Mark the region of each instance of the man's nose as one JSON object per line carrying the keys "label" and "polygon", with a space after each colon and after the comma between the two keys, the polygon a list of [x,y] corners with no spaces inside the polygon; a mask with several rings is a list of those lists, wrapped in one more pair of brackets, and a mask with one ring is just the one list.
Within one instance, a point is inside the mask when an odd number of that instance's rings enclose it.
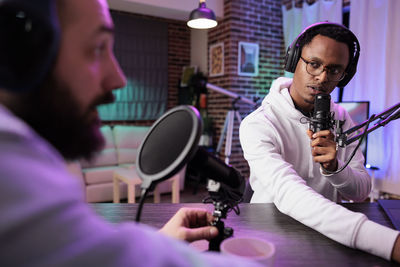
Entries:
{"label": "man's nose", "polygon": [[127,81],[125,76],[118,62],[114,56],[115,55],[113,55],[110,61],[110,63],[108,73],[106,80],[106,86],[107,88],[112,90],[121,88],[125,86]]}
{"label": "man's nose", "polygon": [[328,74],[326,68],[324,68],[320,74],[316,76],[317,79],[323,81],[329,81],[328,76]]}

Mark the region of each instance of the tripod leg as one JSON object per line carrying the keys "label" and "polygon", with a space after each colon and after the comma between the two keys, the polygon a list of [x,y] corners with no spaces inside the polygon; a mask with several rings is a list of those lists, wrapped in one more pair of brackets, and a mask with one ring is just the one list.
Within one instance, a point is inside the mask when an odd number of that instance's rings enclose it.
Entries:
{"label": "tripod leg", "polygon": [[216,151],[216,154],[219,154],[221,150],[224,139],[228,125],[228,122],[229,112],[228,112],[225,118],[224,127],[221,133],[218,144]]}
{"label": "tripod leg", "polygon": [[240,114],[238,110],[235,111],[236,118],[239,123],[240,126],[241,123],[241,118]]}
{"label": "tripod leg", "polygon": [[228,113],[228,119],[229,117],[228,125],[227,129],[228,128],[226,141],[225,146],[225,163],[228,164],[229,164],[229,160],[231,155],[232,135],[233,135],[234,115],[234,111],[232,110],[231,109]]}

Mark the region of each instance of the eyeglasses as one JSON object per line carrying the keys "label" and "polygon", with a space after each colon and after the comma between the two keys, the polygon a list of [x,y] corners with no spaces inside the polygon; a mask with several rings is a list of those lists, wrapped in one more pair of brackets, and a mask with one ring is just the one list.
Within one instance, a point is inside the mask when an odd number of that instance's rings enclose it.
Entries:
{"label": "eyeglasses", "polygon": [[306,64],[306,69],[307,73],[313,76],[317,76],[326,71],[328,80],[332,82],[336,82],[340,81],[344,78],[346,74],[341,68],[337,67],[328,67],[318,62],[314,61],[308,61],[302,57],[300,55],[300,57]]}

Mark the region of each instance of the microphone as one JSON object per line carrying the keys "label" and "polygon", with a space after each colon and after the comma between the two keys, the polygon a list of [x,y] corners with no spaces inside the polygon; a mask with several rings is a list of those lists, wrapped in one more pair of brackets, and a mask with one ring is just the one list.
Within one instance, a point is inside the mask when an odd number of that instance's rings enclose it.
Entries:
{"label": "microphone", "polygon": [[333,126],[333,121],[332,116],[330,110],[330,102],[331,98],[329,94],[325,94],[321,93],[316,95],[314,105],[314,111],[312,116],[310,119],[310,125],[309,127],[311,131],[315,133],[320,131],[323,130],[331,129]]}
{"label": "microphone", "polygon": [[208,185],[207,187],[212,199],[226,201],[240,201],[243,195],[245,188],[245,180],[238,170],[231,166],[226,164],[221,160],[208,152],[204,148],[199,147],[192,160],[187,164],[209,179]]}
{"label": "microphone", "polygon": [[216,181],[218,181],[231,187],[232,188],[238,188],[242,184],[243,178],[237,170],[230,165],[226,165],[223,161],[207,152],[204,148],[198,148],[197,152],[189,164],[194,168],[205,175],[207,177],[211,178]]}

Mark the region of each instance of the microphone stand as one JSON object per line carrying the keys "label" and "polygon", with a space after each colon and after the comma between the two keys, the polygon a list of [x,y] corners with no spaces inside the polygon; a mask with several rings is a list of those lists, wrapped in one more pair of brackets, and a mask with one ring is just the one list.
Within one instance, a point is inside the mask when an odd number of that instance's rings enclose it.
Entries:
{"label": "microphone stand", "polygon": [[231,108],[228,111],[225,118],[224,127],[221,132],[221,133],[216,151],[216,154],[219,154],[225,137],[226,135],[225,150],[225,163],[229,165],[229,161],[231,154],[232,138],[233,134],[234,118],[236,118],[240,125],[241,122],[241,117],[239,113],[238,109],[235,105],[239,100],[244,102],[255,107],[257,106],[256,100],[254,101],[245,97],[239,95],[235,93],[214,85],[210,83],[206,83],[206,88],[219,93],[223,94],[232,98],[233,99]]}
{"label": "microphone stand", "polygon": [[[344,147],[350,144],[359,139],[361,139],[344,165],[339,169],[335,171],[331,171],[325,170],[324,171],[330,174],[336,174],[344,170],[350,162],[354,156],[357,150],[360,146],[362,141],[367,134],[375,130],[380,127],[384,126],[393,120],[400,118],[400,103],[399,103],[377,115],[373,114],[369,119],[358,125],[344,132],[342,128],[345,122],[344,120],[337,120],[335,125],[336,131],[335,140],[338,146]],[[348,135],[363,127],[365,127],[364,131],[350,139],[348,139]],[[375,124],[372,128],[368,128],[370,123],[379,118],[381,120]]]}
{"label": "microphone stand", "polygon": [[[350,144],[359,139],[361,139],[359,143],[353,152],[350,158],[345,165],[346,166],[350,161],[366,135],[380,127],[386,126],[390,122],[400,118],[400,102],[377,115],[373,114],[369,119],[358,125],[351,128],[345,132],[342,131],[342,127],[345,121],[336,121],[336,142],[340,147],[344,147]],[[375,196],[375,182],[374,171],[379,168],[375,167],[369,167],[372,171],[372,186],[370,196],[370,202],[372,203],[376,197]],[[365,130],[361,133],[349,139],[346,138],[352,133],[365,126]],[[377,119],[381,119],[372,127],[368,129],[370,122],[374,121]]]}
{"label": "microphone stand", "polygon": [[236,103],[240,98],[240,97],[233,99],[231,108],[228,111],[226,115],[223,129],[220,136],[216,151],[216,156],[220,153],[224,139],[225,135],[226,137],[225,150],[225,163],[229,165],[229,161],[231,154],[232,138],[233,134],[234,118],[236,117],[237,120],[240,125],[241,121],[241,117],[239,113],[237,106],[236,108]]}
{"label": "microphone stand", "polygon": [[233,228],[229,227],[225,227],[225,223],[221,220],[227,218],[227,213],[233,209],[238,216],[240,214],[240,210],[238,205],[242,200],[242,194],[237,194],[234,189],[228,186],[210,179],[209,178],[207,186],[210,196],[203,200],[203,203],[212,203],[214,205],[214,209],[213,213],[214,219],[210,225],[217,227],[218,231],[218,236],[210,240],[209,245],[209,251],[220,251],[220,245],[222,241],[232,236],[234,232]]}
{"label": "microphone stand", "polygon": [[[372,115],[369,119],[358,125],[344,132],[343,132],[342,128],[344,121],[337,120],[336,124],[336,141],[340,147],[344,147],[350,144],[366,135],[380,127],[384,127],[390,122],[400,118],[400,102],[377,115]],[[348,138],[349,135],[357,130],[366,126],[371,122],[377,119],[381,120],[375,123],[373,127],[364,130],[364,132],[357,135],[349,139]]]}
{"label": "microphone stand", "polygon": [[212,251],[220,251],[220,245],[223,240],[232,236],[234,231],[233,228],[229,227],[225,227],[224,221],[221,220],[227,218],[227,213],[230,207],[226,204],[220,201],[213,201],[214,208],[213,215],[215,218],[211,225],[217,227],[218,231],[218,236],[210,240],[209,245],[209,250]]}

